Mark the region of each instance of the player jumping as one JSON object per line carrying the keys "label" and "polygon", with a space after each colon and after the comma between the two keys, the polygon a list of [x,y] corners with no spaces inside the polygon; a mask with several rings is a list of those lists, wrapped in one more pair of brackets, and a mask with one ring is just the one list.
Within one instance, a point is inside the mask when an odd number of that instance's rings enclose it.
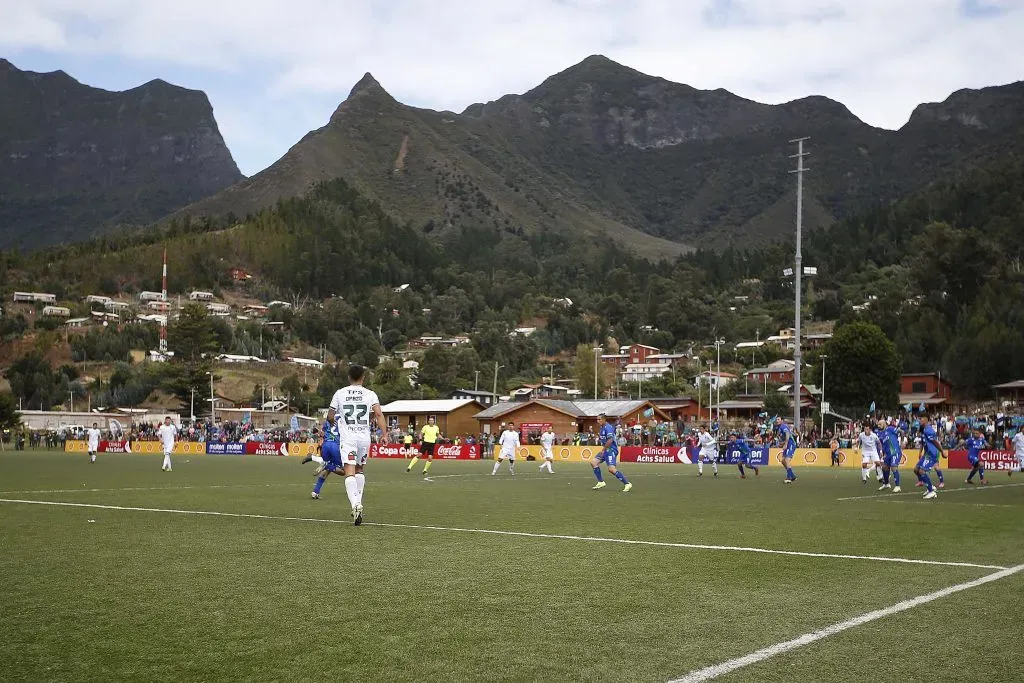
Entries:
{"label": "player jumping", "polygon": [[606,487],[600,467],[601,463],[605,464],[609,472],[624,484],[623,492],[628,492],[632,489],[632,485],[623,474],[617,469],[618,445],[615,426],[609,421],[606,415],[602,414],[598,416],[599,432],[599,441],[602,446],[602,450],[591,458],[589,462],[593,468],[594,474],[598,483],[593,487],[594,491]]}

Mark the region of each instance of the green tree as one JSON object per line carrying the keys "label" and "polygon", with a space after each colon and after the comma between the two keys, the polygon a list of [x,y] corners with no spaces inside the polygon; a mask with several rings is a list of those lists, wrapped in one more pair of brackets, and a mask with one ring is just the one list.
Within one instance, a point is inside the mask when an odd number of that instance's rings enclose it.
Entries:
{"label": "green tree", "polygon": [[[826,379],[830,402],[851,411],[866,411],[873,401],[878,408],[895,408],[898,404],[898,391],[901,363],[894,344],[889,340],[878,326],[871,323],[855,322],[837,328],[832,339],[823,347],[822,354],[827,356]],[[814,370],[814,377],[821,377],[820,363]]]}
{"label": "green tree", "polygon": [[13,429],[19,426],[21,422],[21,417],[17,410],[17,406],[15,398],[11,393],[4,392],[0,394],[0,430]]}
{"label": "green tree", "polygon": [[58,381],[48,361],[39,353],[33,352],[23,356],[10,365],[5,374],[14,396],[23,400],[24,405],[36,408],[48,409],[60,400]]}
{"label": "green tree", "polygon": [[764,411],[771,416],[788,416],[792,411],[792,405],[788,396],[784,393],[770,390],[764,397]]}
{"label": "green tree", "polygon": [[167,379],[167,387],[184,405],[189,405],[193,392],[198,396],[205,397],[209,384],[209,375],[213,370],[213,357],[219,347],[217,334],[213,321],[204,307],[198,304],[188,304],[182,309],[177,320],[168,328],[168,349],[173,352]]}
{"label": "green tree", "polygon": [[593,398],[595,391],[595,361],[597,364],[597,370],[596,377],[598,398],[607,389],[612,380],[614,369],[607,367],[597,359],[592,345],[581,344],[576,347],[576,354],[573,366],[573,375],[576,380],[582,398]]}

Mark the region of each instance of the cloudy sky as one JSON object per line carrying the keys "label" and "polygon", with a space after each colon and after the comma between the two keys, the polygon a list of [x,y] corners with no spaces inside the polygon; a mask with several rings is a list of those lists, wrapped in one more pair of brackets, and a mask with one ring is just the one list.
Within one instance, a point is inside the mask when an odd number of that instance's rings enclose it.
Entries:
{"label": "cloudy sky", "polygon": [[777,103],[816,93],[838,99],[869,124],[899,128],[918,102],[942,100],[955,89],[1024,80],[1024,0],[497,0],[0,0],[0,54],[24,70],[47,71],[62,69],[86,84],[121,91],[157,77],[209,93],[222,131],[243,173],[252,174],[272,163],[309,130],[321,126],[363,73],[369,70],[398,100],[419,106],[460,111],[471,103],[525,90],[591,54],[600,53],[643,72],[708,89],[722,87],[754,100]]}

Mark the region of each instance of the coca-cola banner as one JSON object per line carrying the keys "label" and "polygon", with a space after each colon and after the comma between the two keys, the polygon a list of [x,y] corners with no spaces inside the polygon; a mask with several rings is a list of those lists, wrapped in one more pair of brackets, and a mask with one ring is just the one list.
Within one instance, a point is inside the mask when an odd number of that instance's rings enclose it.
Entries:
{"label": "coca-cola banner", "polygon": [[[1008,471],[1015,470],[1020,466],[1014,452],[1002,450],[981,450],[980,457],[986,469],[998,471]],[[968,469],[972,468],[967,456],[967,451],[961,450],[947,451],[948,461],[946,467],[954,469]],[[939,468],[944,465],[940,460]]]}
{"label": "coca-cola banner", "polygon": [[[480,460],[480,447],[476,445],[446,445],[440,444],[435,447],[434,455],[435,459],[450,460]],[[422,454],[415,445],[407,448],[402,444],[392,444],[385,446],[377,444],[372,444],[370,450],[370,458],[392,458],[401,459],[409,457],[418,457]]]}

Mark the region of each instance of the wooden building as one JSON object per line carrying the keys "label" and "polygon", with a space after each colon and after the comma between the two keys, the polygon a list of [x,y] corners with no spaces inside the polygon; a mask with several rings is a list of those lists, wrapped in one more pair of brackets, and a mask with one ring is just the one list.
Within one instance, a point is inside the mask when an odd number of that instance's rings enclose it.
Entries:
{"label": "wooden building", "polygon": [[390,428],[396,427],[404,432],[411,431],[418,435],[420,428],[427,423],[430,417],[434,417],[443,437],[450,438],[478,433],[478,423],[475,417],[484,407],[480,402],[472,399],[443,399],[439,400],[398,400],[381,407]]}

